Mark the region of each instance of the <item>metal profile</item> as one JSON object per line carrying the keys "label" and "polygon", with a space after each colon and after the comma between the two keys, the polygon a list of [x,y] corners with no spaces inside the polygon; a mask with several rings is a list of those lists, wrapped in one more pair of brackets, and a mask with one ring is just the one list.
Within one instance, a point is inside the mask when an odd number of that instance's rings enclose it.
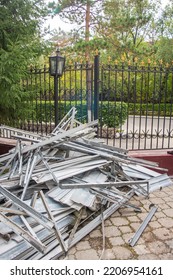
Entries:
{"label": "metal profile", "polygon": [[38,222],[48,229],[51,230],[51,229],[54,225],[54,223],[50,220],[41,214],[36,211],[31,207],[22,201],[14,195],[0,185],[0,191],[3,195],[9,199],[17,206],[24,210],[28,215],[32,217]]}
{"label": "metal profile", "polygon": [[15,232],[21,236],[28,242],[38,250],[43,253],[45,253],[44,252],[46,248],[39,240],[32,235],[30,234],[15,223],[8,218],[8,217],[1,213],[0,214],[0,220],[8,226]]}
{"label": "metal profile", "polygon": [[132,247],[134,246],[147,226],[150,221],[154,215],[157,210],[158,207],[154,206],[153,206],[147,216],[138,229],[135,234],[128,242]]}
{"label": "metal profile", "polygon": [[[126,150],[102,144],[100,139],[93,139],[96,121],[86,124],[82,124],[75,119],[76,110],[74,106],[60,122],[50,135],[42,137],[25,131],[8,128],[12,136],[18,140],[15,147],[6,154],[0,157],[0,183],[0,213],[1,217],[0,232],[3,236],[8,236],[8,245],[6,250],[6,244],[0,245],[1,251],[0,258],[21,259],[55,259],[68,252],[68,250],[100,224],[102,224],[103,234],[103,256],[105,238],[104,221],[115,211],[121,207],[131,208],[136,211],[142,210],[130,201],[134,194],[148,196],[150,192],[169,185],[173,183],[168,175],[159,173],[160,168],[157,163],[130,158]],[[30,145],[26,143],[22,141],[30,141]],[[85,219],[83,214],[85,208]],[[143,229],[139,230],[140,235]],[[6,224],[10,224],[10,229]]]}

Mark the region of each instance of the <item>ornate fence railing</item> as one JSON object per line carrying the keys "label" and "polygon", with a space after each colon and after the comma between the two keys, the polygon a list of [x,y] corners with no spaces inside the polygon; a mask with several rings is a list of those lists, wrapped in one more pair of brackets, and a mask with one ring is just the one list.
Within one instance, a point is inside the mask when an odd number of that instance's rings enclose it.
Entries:
{"label": "ornate fence railing", "polygon": [[[15,127],[42,134],[47,134],[51,132],[55,125],[55,106],[57,110],[58,120],[62,119],[72,106],[77,107],[77,113],[76,117],[80,122],[84,122],[99,118],[99,123],[97,133],[99,138],[103,138],[109,144],[124,148],[131,150],[148,149],[164,149],[173,148],[173,66],[153,65],[149,62],[145,65],[144,63],[117,62],[106,65],[102,65],[99,61],[99,56],[95,56],[94,62],[90,64],[86,63],[77,63],[66,65],[63,76],[57,80],[58,96],[56,107],[54,96],[54,79],[49,74],[49,69],[45,67],[43,69],[31,68],[26,79],[22,83],[24,97],[21,106],[22,117],[15,118],[12,123],[4,123]],[[10,137],[5,129],[1,128],[0,132],[2,137]]]}

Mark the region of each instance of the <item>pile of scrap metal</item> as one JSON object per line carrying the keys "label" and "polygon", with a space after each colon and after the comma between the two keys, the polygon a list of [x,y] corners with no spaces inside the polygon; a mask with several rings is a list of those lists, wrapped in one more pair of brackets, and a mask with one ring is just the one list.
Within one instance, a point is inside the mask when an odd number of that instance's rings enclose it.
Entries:
{"label": "pile of scrap metal", "polygon": [[75,118],[76,109],[72,108],[50,135],[42,136],[21,130],[8,127],[0,127],[10,131],[11,137],[16,139],[16,146],[6,154],[0,156],[0,259],[57,259],[66,254],[68,250],[98,226],[102,224],[104,241],[104,220],[121,207],[127,207],[136,211],[142,210],[130,202],[133,195],[144,195],[148,197],[149,193],[158,188],[171,185],[172,181],[167,175],[158,173],[159,167],[154,163],[129,157],[126,150],[106,145],[100,139],[94,138],[97,127],[97,121],[84,124],[79,123]]}

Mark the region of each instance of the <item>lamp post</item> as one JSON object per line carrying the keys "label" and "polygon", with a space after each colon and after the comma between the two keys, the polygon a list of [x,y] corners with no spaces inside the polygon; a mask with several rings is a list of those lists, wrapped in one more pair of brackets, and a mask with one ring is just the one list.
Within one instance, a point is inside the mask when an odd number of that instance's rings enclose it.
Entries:
{"label": "lamp post", "polygon": [[58,81],[59,77],[61,77],[64,71],[65,63],[65,57],[60,56],[60,52],[57,48],[56,53],[56,55],[54,56],[50,56],[49,59],[49,67],[50,75],[54,77],[54,97],[55,115],[55,126],[59,125],[58,124]]}

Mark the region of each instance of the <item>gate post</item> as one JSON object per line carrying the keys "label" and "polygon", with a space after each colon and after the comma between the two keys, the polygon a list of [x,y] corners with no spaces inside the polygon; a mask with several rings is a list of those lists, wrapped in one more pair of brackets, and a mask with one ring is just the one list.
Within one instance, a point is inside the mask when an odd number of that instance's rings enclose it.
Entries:
{"label": "gate post", "polygon": [[96,54],[94,60],[94,120],[98,119],[99,115],[99,54]]}

